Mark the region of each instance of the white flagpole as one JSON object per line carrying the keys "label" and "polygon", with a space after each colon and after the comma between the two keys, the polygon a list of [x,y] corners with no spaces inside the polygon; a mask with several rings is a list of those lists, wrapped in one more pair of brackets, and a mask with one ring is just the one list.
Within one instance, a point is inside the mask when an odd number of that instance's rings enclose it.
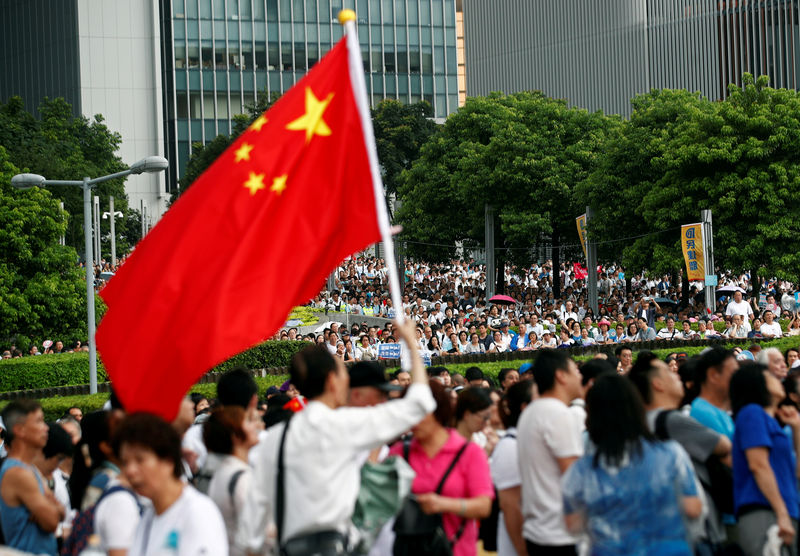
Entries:
{"label": "white flagpole", "polygon": [[[384,190],[380,173],[374,134],[366,91],[363,66],[355,21],[357,16],[353,10],[343,10],[338,14],[339,21],[345,28],[347,44],[349,72],[356,105],[359,112],[371,173],[379,227],[384,248],[384,255],[388,273],[389,287],[397,321],[402,323],[405,318],[403,309],[399,277],[395,257],[390,224],[386,207]],[[411,365],[405,356],[401,358],[403,368],[409,370]]]}

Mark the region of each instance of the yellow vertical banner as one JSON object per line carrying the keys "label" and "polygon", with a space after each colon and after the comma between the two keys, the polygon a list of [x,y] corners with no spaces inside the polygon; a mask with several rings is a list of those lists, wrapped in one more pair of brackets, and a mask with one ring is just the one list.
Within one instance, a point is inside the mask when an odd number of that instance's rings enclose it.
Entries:
{"label": "yellow vertical banner", "polygon": [[589,259],[588,258],[587,254],[586,239],[587,235],[586,224],[586,213],[576,218],[576,223],[579,236],[583,250],[585,258]]}
{"label": "yellow vertical banner", "polygon": [[681,246],[687,269],[689,280],[697,280],[704,281],[705,277],[705,259],[704,254],[703,227],[701,223],[682,225],[681,230]]}

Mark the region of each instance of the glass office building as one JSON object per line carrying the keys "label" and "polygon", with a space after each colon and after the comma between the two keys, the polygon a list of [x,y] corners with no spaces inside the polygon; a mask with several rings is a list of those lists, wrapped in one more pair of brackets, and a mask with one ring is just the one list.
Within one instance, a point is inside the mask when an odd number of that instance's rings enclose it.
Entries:
{"label": "glass office building", "polygon": [[456,48],[456,0],[173,0],[161,2],[162,66],[164,89],[165,137],[174,177],[182,175],[194,142],[207,142],[220,133],[230,134],[233,116],[244,112],[264,94],[270,101],[292,86],[341,38],[343,31],[336,18],[342,8],[355,9],[369,97],[374,105],[387,98],[413,103],[424,99],[432,104],[436,118],[444,118],[458,107],[458,64]]}
{"label": "glass office building", "polygon": [[743,72],[768,75],[772,86],[800,90],[800,0],[584,0],[562,3],[543,0],[464,0],[464,17],[468,96],[484,95],[496,90],[511,92],[537,89],[552,97],[567,99],[571,105],[630,116],[631,98],[654,88],[669,88],[699,91],[712,101],[727,98],[729,84],[741,85]]}
{"label": "glass office building", "polygon": [[455,110],[464,96],[464,61],[456,10],[461,0],[136,0],[2,0],[0,8],[0,102],[19,94],[32,112],[45,96],[68,98],[76,115],[102,114],[109,128],[122,134],[120,157],[129,163],[155,153],[170,159],[170,171],[127,180],[126,187],[130,205],[142,209],[154,224],[167,207],[169,196],[184,171],[194,142],[208,142],[221,133],[230,133],[233,117],[263,96],[271,100],[295,84],[344,34],[337,18],[340,9],[355,9],[368,91],[373,106],[387,97],[410,103],[425,99],[433,105],[436,118],[443,118]]}

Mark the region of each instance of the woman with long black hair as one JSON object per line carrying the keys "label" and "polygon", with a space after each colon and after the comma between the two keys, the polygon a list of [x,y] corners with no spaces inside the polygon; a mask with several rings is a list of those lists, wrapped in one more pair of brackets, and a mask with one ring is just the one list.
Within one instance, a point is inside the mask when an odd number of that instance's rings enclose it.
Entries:
{"label": "woman with long black hair", "polygon": [[692,552],[684,519],[699,517],[702,507],[690,458],[675,441],[658,442],[648,429],[643,402],[632,383],[627,378],[617,375],[605,375],[596,380],[586,399],[587,429],[593,449],[574,463],[563,477],[562,484],[565,518],[569,529],[574,532],[585,530],[589,533],[593,554],[614,555],[645,555],[650,553],[691,556]]}

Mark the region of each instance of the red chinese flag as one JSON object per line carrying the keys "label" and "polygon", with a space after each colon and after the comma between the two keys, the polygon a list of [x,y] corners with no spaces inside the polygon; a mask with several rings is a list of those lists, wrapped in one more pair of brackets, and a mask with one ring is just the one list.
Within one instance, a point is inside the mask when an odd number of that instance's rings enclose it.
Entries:
{"label": "red chinese flag", "polygon": [[303,78],[231,145],[173,206],[141,243],[100,294],[109,306],[96,334],[98,348],[116,392],[128,411],[147,411],[171,420],[176,415],[180,400],[198,379],[217,364],[271,336],[284,322],[292,307],[303,304],[319,292],[330,272],[347,256],[380,240],[378,213],[365,133],[349,71],[347,42],[345,37]]}

